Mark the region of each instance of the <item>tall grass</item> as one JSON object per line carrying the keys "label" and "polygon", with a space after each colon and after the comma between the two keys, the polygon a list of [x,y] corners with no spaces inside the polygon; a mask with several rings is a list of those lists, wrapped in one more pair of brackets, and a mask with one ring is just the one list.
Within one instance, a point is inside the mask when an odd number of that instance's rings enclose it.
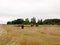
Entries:
{"label": "tall grass", "polygon": [[41,25],[38,27],[33,26],[35,27],[26,27],[23,29],[20,28],[22,27],[18,27],[14,25],[0,25],[1,30],[0,28],[1,31],[2,29],[5,30],[6,34],[2,33],[4,34],[0,36],[0,45],[60,45],[60,35],[59,37],[60,33],[60,26],[57,26],[55,25],[56,26],[50,25],[51,26],[47,25]]}

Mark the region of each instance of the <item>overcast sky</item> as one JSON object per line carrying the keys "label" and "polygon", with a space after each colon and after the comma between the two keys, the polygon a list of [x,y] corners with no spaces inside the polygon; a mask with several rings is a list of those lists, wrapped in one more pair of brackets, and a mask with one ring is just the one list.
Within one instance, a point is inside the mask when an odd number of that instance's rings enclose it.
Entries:
{"label": "overcast sky", "polygon": [[59,18],[60,20],[60,0],[0,0],[0,24],[4,24],[8,21],[13,20],[19,18],[25,18],[23,19],[28,18],[36,17],[36,19],[41,19],[54,18]]}

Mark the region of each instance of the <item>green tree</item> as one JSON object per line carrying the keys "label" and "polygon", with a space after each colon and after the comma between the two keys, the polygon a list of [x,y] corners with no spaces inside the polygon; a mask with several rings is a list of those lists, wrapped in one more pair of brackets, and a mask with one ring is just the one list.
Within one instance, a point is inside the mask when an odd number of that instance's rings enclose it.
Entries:
{"label": "green tree", "polygon": [[[24,22],[24,20],[22,19],[16,19],[18,20],[14,20],[13,19],[12,24],[23,24]],[[9,22],[8,21],[8,23],[9,23]]]}
{"label": "green tree", "polygon": [[13,24],[17,24],[17,20],[13,20],[12,23]]}
{"label": "green tree", "polygon": [[7,24],[12,24],[12,22],[8,21]]}
{"label": "green tree", "polygon": [[24,24],[30,24],[29,19],[27,17],[24,22]]}
{"label": "green tree", "polygon": [[32,18],[31,19],[31,24],[36,24],[36,18],[34,17]]}
{"label": "green tree", "polygon": [[24,20],[22,19],[17,19],[16,22],[18,24],[23,24],[24,22]]}
{"label": "green tree", "polygon": [[42,22],[45,24],[53,24],[51,25],[59,24],[60,23],[60,19],[46,19]]}
{"label": "green tree", "polygon": [[40,20],[38,20],[37,24],[42,25],[43,23],[42,19]]}

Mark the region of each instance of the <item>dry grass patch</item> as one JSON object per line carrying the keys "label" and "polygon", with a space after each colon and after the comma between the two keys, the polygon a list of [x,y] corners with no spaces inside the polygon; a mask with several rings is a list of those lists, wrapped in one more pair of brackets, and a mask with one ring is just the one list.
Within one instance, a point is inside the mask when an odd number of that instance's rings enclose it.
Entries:
{"label": "dry grass patch", "polygon": [[[54,25],[49,25],[51,26],[47,25],[42,25],[38,27],[26,27],[23,29],[19,28],[21,27],[17,27],[14,25],[0,25],[0,31],[4,32],[0,34],[1,36],[0,37],[0,45],[59,45],[60,43],[60,26]],[[5,31],[2,31],[3,30]],[[1,35],[1,34],[2,34],[3,35]]]}

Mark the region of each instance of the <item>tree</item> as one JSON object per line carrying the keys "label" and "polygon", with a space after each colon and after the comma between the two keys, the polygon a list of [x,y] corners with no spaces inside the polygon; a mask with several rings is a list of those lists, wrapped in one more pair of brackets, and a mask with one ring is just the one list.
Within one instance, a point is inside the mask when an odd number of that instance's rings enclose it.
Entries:
{"label": "tree", "polygon": [[16,22],[18,24],[23,24],[24,22],[24,20],[22,19],[17,19]]}
{"label": "tree", "polygon": [[37,24],[42,25],[43,23],[42,19],[40,20],[38,20]]}
{"label": "tree", "polygon": [[23,24],[24,22],[24,20],[22,19],[16,19],[18,20],[14,20],[11,22],[7,22],[7,24],[11,24],[9,23],[14,24]]}
{"label": "tree", "polygon": [[7,24],[12,24],[12,22],[8,21]]}
{"label": "tree", "polygon": [[32,18],[31,19],[31,24],[36,24],[36,18],[34,17]]}
{"label": "tree", "polygon": [[13,24],[17,24],[17,20],[13,20],[12,23]]}
{"label": "tree", "polygon": [[52,25],[59,24],[60,23],[60,19],[46,19],[42,22],[45,24],[49,24],[47,25],[52,24]]}
{"label": "tree", "polygon": [[24,24],[29,24],[30,23],[28,18],[26,18],[24,22]]}
{"label": "tree", "polygon": [[31,21],[30,23],[28,18],[27,17],[24,22],[24,19],[17,19],[12,21],[8,21],[7,24],[31,24],[31,26],[37,25],[36,26],[44,24],[52,25],[50,24],[55,25],[60,25],[60,19],[45,19],[43,22],[41,18],[41,20],[38,20],[37,24],[36,22],[36,18],[34,16],[32,19],[31,17]]}

